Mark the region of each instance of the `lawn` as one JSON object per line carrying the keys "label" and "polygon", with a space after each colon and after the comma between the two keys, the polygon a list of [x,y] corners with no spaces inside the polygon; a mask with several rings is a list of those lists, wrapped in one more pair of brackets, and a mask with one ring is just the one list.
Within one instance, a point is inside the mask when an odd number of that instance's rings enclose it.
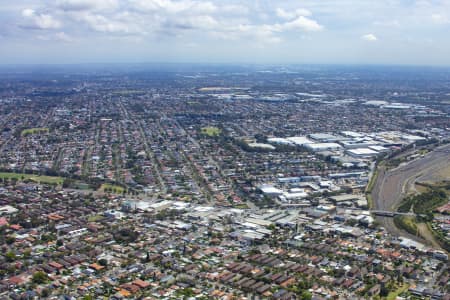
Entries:
{"label": "lawn", "polygon": [[409,285],[406,283],[405,283],[396,290],[389,293],[387,297],[386,296],[386,300],[395,300],[397,297],[398,296],[404,292],[409,288]]}
{"label": "lawn", "polygon": [[220,129],[216,127],[210,126],[208,127],[203,127],[201,130],[202,134],[204,134],[211,137],[217,136],[221,134],[221,129]]}
{"label": "lawn", "polygon": [[22,130],[21,135],[22,136],[24,136],[36,134],[45,133],[49,132],[49,128],[28,128],[30,129],[26,129]]}
{"label": "lawn", "polygon": [[249,209],[248,205],[244,203],[245,204],[239,204],[234,206],[234,208],[239,209]]}
{"label": "lawn", "polygon": [[125,188],[121,186],[117,185],[110,184],[108,183],[104,183],[106,184],[102,184],[99,190],[103,192],[109,192],[117,194],[122,194],[125,190]]}
{"label": "lawn", "polygon": [[400,216],[395,216],[394,218],[394,222],[397,227],[406,231],[411,234],[416,235],[417,235],[418,231],[415,217],[407,216],[402,216],[404,215]]}
{"label": "lawn", "polygon": [[366,197],[368,205],[369,208],[373,208],[373,200],[372,193],[371,195],[370,193],[366,195]]}
{"label": "lawn", "polygon": [[50,176],[43,176],[31,174],[13,173],[4,172],[0,172],[0,179],[10,179],[15,178],[19,181],[26,180],[31,180],[38,183],[49,184],[56,184],[60,185],[62,184],[64,179],[62,177]]}
{"label": "lawn", "polygon": [[372,175],[368,184],[366,188],[366,192],[371,193],[376,182],[379,174],[378,168],[378,166]]}
{"label": "lawn", "polygon": [[89,217],[88,218],[88,222],[97,222],[105,218],[101,215],[94,215]]}

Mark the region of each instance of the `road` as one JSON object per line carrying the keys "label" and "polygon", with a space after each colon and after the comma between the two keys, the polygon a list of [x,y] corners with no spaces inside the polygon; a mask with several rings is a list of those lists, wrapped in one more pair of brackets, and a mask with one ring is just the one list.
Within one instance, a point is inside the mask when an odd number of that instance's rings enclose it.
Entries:
{"label": "road", "polygon": [[[377,180],[372,191],[373,201],[374,205],[373,209],[380,211],[395,211],[406,194],[416,191],[415,190],[415,183],[424,179],[428,179],[433,178],[433,174],[444,166],[450,165],[450,144],[448,144],[437,148],[423,157],[412,161],[390,170],[386,170],[385,167],[380,167],[378,174]],[[379,216],[377,219],[382,227],[395,236],[402,236],[410,238],[422,243],[429,244],[421,238],[410,234],[397,228],[394,223],[393,218]]]}

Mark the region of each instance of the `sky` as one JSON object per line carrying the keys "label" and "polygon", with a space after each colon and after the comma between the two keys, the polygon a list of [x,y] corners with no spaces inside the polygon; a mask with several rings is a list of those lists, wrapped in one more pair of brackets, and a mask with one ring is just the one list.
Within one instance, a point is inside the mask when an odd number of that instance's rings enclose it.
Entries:
{"label": "sky", "polygon": [[0,0],[0,64],[42,64],[175,62],[198,63],[331,64],[364,64],[427,65],[450,66],[450,0],[265,0],[75,0]]}

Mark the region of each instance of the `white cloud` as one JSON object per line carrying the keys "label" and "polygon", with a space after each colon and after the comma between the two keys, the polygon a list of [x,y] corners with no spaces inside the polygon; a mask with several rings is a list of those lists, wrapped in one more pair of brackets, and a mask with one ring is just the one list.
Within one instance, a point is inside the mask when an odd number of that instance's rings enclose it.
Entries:
{"label": "white cloud", "polygon": [[309,10],[301,8],[298,9],[293,11],[287,11],[281,8],[277,8],[276,11],[276,15],[281,18],[288,20],[294,19],[295,18],[301,16],[307,17],[312,15],[312,14]]}
{"label": "white cloud", "polygon": [[165,0],[131,0],[131,5],[136,9],[142,12],[159,12],[164,11],[173,14],[184,12],[188,12],[192,14],[206,14],[214,12],[217,8],[216,5],[211,2],[199,1],[183,0],[179,1]]}
{"label": "white cloud", "polygon": [[225,40],[231,40],[235,41],[240,40],[251,41],[255,41],[261,44],[272,44],[281,42],[283,40],[281,38],[275,35],[276,31],[272,25],[259,25],[239,24],[241,25],[226,27],[221,30],[212,32],[212,35],[217,38]]}
{"label": "white cloud", "polygon": [[84,22],[93,30],[98,32],[109,33],[129,34],[133,34],[146,33],[138,25],[132,22],[125,22],[112,19],[99,14],[92,14],[88,13],[86,14],[82,14],[77,16],[78,19]]}
{"label": "white cloud", "polygon": [[180,18],[174,25],[179,28],[186,29],[197,29],[210,30],[218,26],[220,24],[213,17],[206,15],[199,15],[201,16],[190,17]]}
{"label": "white cloud", "polygon": [[66,42],[73,42],[74,40],[73,38],[64,32],[59,32],[55,34],[55,39],[59,41]]}
{"label": "white cloud", "polygon": [[230,13],[235,15],[239,15],[248,14],[250,10],[248,9],[250,8],[244,5],[228,4],[222,6],[219,6],[221,7],[216,9],[221,11],[220,12],[226,13]]}
{"label": "white cloud", "polygon": [[24,27],[35,29],[57,29],[61,27],[61,22],[53,17],[53,16],[49,14],[37,13],[35,10],[31,9],[24,9],[22,12],[22,16],[28,21],[29,21]]}
{"label": "white cloud", "polygon": [[216,37],[228,40],[254,40],[261,44],[268,44],[279,43],[283,41],[283,35],[289,32],[311,32],[323,30],[323,26],[317,23],[317,21],[311,19],[303,16],[299,16],[294,20],[285,23],[265,24],[241,24],[237,26],[232,25],[230,26],[216,26],[216,31],[212,34]]}
{"label": "white cloud", "polygon": [[440,14],[432,14],[431,18],[433,22],[434,23],[439,25],[443,25],[450,24],[450,18],[447,17],[447,16]]}
{"label": "white cloud", "polygon": [[368,34],[366,34],[362,36],[361,37],[362,40],[370,42],[374,42],[378,40],[378,39],[374,34],[370,33]]}
{"label": "white cloud", "polygon": [[22,16],[25,17],[32,17],[35,13],[36,12],[32,9],[24,9],[22,12]]}
{"label": "white cloud", "polygon": [[398,28],[402,25],[401,24],[398,20],[386,20],[382,21],[377,21],[373,22],[373,25],[382,27],[393,28]]}
{"label": "white cloud", "polygon": [[319,24],[314,20],[303,16],[299,16],[294,20],[286,23],[282,25],[282,28],[289,30],[300,30],[310,32],[317,31],[321,31],[323,28],[323,26]]}
{"label": "white cloud", "polygon": [[42,29],[56,29],[61,27],[61,23],[52,16],[47,14],[40,14],[35,17],[35,22],[38,27]]}
{"label": "white cloud", "polygon": [[[143,38],[186,37],[200,34],[204,37],[247,41],[252,40],[264,43],[279,43],[290,32],[313,32],[322,30],[323,26],[309,16],[313,15],[308,9],[300,8],[292,11],[288,11],[280,8],[276,9],[277,15],[283,20],[279,22],[268,13],[266,19],[255,17],[265,11],[259,10],[252,14],[253,6],[247,2],[240,4],[226,3],[210,0],[56,0],[53,4],[43,5],[39,8],[22,10],[22,16],[28,20],[28,25],[21,28],[59,29],[67,35],[85,36],[87,38],[94,32],[97,36],[103,33],[105,37],[109,35],[124,36],[139,36]],[[65,39],[65,35],[61,35],[61,40]],[[64,28],[62,23],[58,20],[64,20]]]}
{"label": "white cloud", "polygon": [[57,0],[57,7],[66,11],[71,11],[104,10],[113,10],[118,8],[119,4],[118,0]]}
{"label": "white cloud", "polygon": [[75,40],[64,32],[58,32],[54,34],[43,35],[39,35],[35,37],[39,40],[46,41],[56,41],[69,43],[74,41]]}

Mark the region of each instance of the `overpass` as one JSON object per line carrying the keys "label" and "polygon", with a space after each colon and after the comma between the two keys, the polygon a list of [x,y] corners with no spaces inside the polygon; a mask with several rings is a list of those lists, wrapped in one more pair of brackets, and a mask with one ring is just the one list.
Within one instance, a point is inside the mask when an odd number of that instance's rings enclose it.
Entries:
{"label": "overpass", "polygon": [[406,213],[389,211],[377,210],[372,210],[371,213],[377,216],[391,217],[400,216],[409,216],[413,217],[418,216],[422,217],[425,215],[417,214],[410,212]]}

